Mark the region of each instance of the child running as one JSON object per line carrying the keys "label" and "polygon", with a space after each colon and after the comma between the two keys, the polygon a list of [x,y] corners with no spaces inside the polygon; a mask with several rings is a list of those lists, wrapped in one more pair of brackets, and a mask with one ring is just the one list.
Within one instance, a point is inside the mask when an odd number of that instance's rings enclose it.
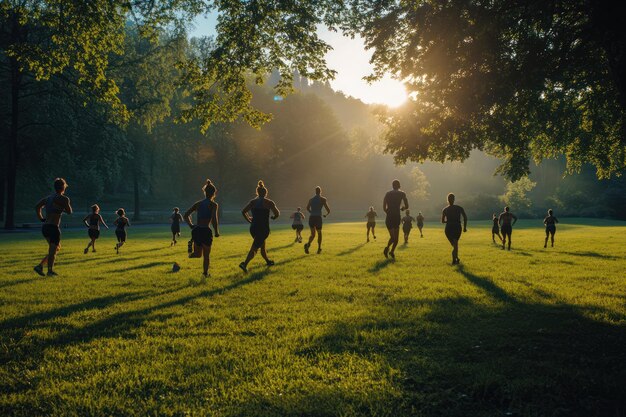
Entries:
{"label": "child running", "polygon": [[119,208],[115,213],[119,216],[113,223],[116,227],[115,233],[117,238],[118,242],[115,246],[116,253],[119,254],[119,250],[124,244],[126,242],[127,234],[126,228],[131,226],[129,220],[125,215],[125,211],[123,208]]}
{"label": "child running", "polygon": [[100,224],[104,225],[104,227],[108,230],[109,228],[99,213],[100,211],[99,205],[95,204],[91,206],[92,213],[88,215],[83,219],[83,223],[88,227],[88,234],[90,241],[87,246],[84,250],[84,254],[88,253],[90,246],[92,249],[92,253],[96,252],[95,243],[99,237],[100,233]]}
{"label": "child running", "polygon": [[417,226],[419,230],[420,234],[420,237],[423,238],[423,231],[424,221],[424,217],[421,212],[420,211],[416,217]]}
{"label": "child running", "polygon": [[369,210],[366,214],[365,216],[367,219],[367,242],[370,242],[369,236],[370,234],[370,230],[375,241],[376,239],[375,232],[376,220],[377,214],[373,206],[370,206]]}
{"label": "child running", "polygon": [[[249,202],[242,211],[243,216],[250,225],[250,233],[253,238],[253,242],[246,259],[238,265],[244,272],[248,273],[247,266],[254,257],[257,251],[260,249],[261,255],[266,262],[267,267],[276,264],[268,258],[266,250],[266,240],[270,233],[269,219],[270,219],[270,210],[273,214],[271,217],[274,220],[279,217],[280,213],[273,201],[266,198],[268,191],[261,179],[256,190],[257,197]],[[252,212],[252,217],[247,213]]]}
{"label": "child running", "polygon": [[179,211],[179,207],[173,207],[173,213],[170,217],[172,237],[172,241],[170,246],[173,246],[177,244],[176,236],[180,237],[180,224],[183,220],[183,218]]}
{"label": "child running", "polygon": [[[34,269],[37,274],[44,276],[43,267],[47,264],[47,276],[57,276],[57,274],[53,269],[57,253],[60,249],[61,233],[60,229],[61,217],[63,213],[72,214],[73,212],[69,198],[64,195],[68,185],[63,178],[57,178],[54,182],[54,193],[42,199],[36,204],[35,209],[38,218],[43,224],[42,229],[42,233],[48,244],[48,253]],[[45,207],[46,213],[46,217],[44,218],[41,210]]]}
{"label": "child running", "polygon": [[404,245],[408,244],[408,239],[412,228],[412,224],[415,219],[411,216],[410,215],[410,210],[406,209],[405,215],[402,219],[403,230],[404,236]]}
{"label": "child running", "polygon": [[544,222],[546,235],[544,244],[544,248],[547,248],[547,244],[549,236],[551,239],[551,247],[554,247],[554,241],[556,230],[556,223],[559,223],[558,219],[553,215],[553,210],[549,208],[548,212],[548,216],[545,217]]}
{"label": "child running", "polygon": [[498,217],[494,212],[492,215],[492,220],[493,224],[492,229],[492,237],[493,243],[496,243],[495,238],[495,236],[498,236],[501,242],[499,243],[502,243],[503,239],[501,235],[500,234],[499,221]]}
{"label": "child running", "polygon": [[302,238],[301,233],[304,227],[303,224],[303,220],[305,219],[305,215],[301,212],[301,207],[298,207],[296,212],[293,213],[290,217],[293,221],[292,225],[292,229],[295,230],[296,236],[295,242],[302,243]]}
{"label": "child running", "polygon": [[[205,184],[202,189],[205,195],[205,199],[197,201],[186,211],[183,217],[185,222],[192,228],[189,258],[198,258],[203,257],[203,276],[206,278],[210,276],[208,272],[210,264],[210,256],[213,238],[213,233],[210,227],[211,224],[215,233],[215,238],[219,237],[218,204],[214,201],[217,191],[217,189],[210,179],[207,179]],[[196,225],[193,225],[191,217],[193,212],[197,212]]]}

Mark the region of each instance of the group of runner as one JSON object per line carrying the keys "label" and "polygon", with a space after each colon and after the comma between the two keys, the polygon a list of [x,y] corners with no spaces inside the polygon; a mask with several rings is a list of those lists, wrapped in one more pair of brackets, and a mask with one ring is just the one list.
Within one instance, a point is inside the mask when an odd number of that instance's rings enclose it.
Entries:
{"label": "group of runner", "polygon": [[[180,235],[180,224],[184,221],[192,230],[188,248],[189,258],[203,258],[203,275],[208,276],[213,238],[219,236],[218,204],[215,200],[217,188],[208,178],[202,188],[205,198],[196,202],[182,215],[176,206],[171,217],[172,246],[177,244],[177,239]],[[62,177],[54,181],[54,193],[40,200],[35,207],[38,218],[43,223],[42,233],[48,243],[48,253],[34,269],[40,275],[45,276],[43,267],[47,267],[47,276],[56,276],[54,265],[61,239],[60,222],[63,213],[73,214],[70,200],[65,194],[67,183]],[[281,216],[275,202],[268,198],[269,193],[263,181],[259,181],[256,188],[256,196],[241,211],[244,218],[250,225],[250,233],[253,240],[245,260],[238,265],[245,273],[250,262],[259,250],[267,266],[276,264],[267,255],[266,241],[270,233],[270,219],[274,220]],[[405,245],[415,221],[423,238],[424,217],[421,212],[414,219],[410,214],[406,193],[400,189],[400,182],[394,179],[391,191],[387,192],[383,201],[383,210],[386,215],[385,224],[389,233],[389,239],[383,251],[385,258],[395,259],[395,250],[399,241],[400,225],[403,229]],[[445,224],[445,234],[452,247],[452,264],[460,264],[458,244],[462,233],[467,231],[467,216],[463,208],[455,204],[455,196],[451,193],[447,195],[448,205],[442,211],[441,222]],[[326,197],[322,196],[322,189],[318,186],[306,207],[309,217],[310,236],[304,246],[305,253],[309,254],[311,245],[317,236],[317,254],[322,252],[322,232],[323,220],[331,211]],[[505,206],[505,211],[498,216],[493,215],[492,239],[498,236],[504,249],[507,242],[510,251],[512,228],[518,218]],[[100,233],[100,225],[109,228],[100,214],[100,207],[96,204],[90,207],[92,212],[82,220],[87,227],[90,240],[83,253],[96,252],[96,242]],[[131,226],[124,209],[116,210],[117,217],[114,222],[117,241],[115,248],[117,254],[126,241],[126,229]],[[293,220],[292,226],[296,234],[295,242],[302,242],[303,221],[307,218],[300,207],[290,216]],[[550,237],[553,246],[557,220],[550,209],[544,221],[546,228],[545,248]],[[371,206],[365,216],[367,220],[367,243],[371,234],[376,240],[375,229],[377,213]],[[196,212],[196,224],[191,218]],[[46,217],[41,213],[45,209]]]}

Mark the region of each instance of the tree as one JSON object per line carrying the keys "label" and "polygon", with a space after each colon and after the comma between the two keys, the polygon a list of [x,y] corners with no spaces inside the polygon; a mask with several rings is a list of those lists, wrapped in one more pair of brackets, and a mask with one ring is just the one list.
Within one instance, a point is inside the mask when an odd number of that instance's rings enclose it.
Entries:
{"label": "tree", "polygon": [[516,212],[522,215],[532,215],[532,211],[533,204],[532,200],[528,197],[528,193],[532,191],[537,184],[529,179],[528,177],[524,177],[515,182],[508,182],[506,186],[506,192],[499,198],[503,203],[510,207],[512,211]]}
{"label": "tree", "polygon": [[566,155],[570,172],[578,171],[584,163],[593,165],[601,179],[618,173],[626,167],[626,35],[622,20],[626,6],[625,2],[603,2],[595,0],[561,0],[539,1],[515,0],[394,1],[390,0],[353,0],[347,24],[349,33],[363,35],[368,48],[373,49],[374,80],[388,71],[403,81],[413,99],[399,111],[389,113],[385,120],[390,129],[386,137],[388,151],[394,154],[397,162],[433,160],[465,160],[473,149],[481,149],[504,159],[499,171],[514,180],[529,174],[529,160],[538,161],[561,154]]}
{"label": "tree", "polygon": [[414,167],[411,171],[411,180],[412,182],[410,186],[413,190],[411,192],[411,196],[418,200],[423,201],[428,199],[430,195],[429,191],[430,187],[430,184],[427,177],[422,170],[418,167]]}

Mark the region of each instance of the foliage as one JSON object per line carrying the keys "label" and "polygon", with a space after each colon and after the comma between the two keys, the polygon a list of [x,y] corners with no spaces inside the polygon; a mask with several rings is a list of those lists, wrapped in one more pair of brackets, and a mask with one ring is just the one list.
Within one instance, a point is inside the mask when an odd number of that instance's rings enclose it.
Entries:
{"label": "foliage", "polygon": [[534,189],[537,183],[532,181],[527,177],[524,177],[514,182],[508,182],[506,186],[506,191],[500,198],[503,203],[510,207],[512,212],[522,215],[528,215],[532,213],[533,201],[528,197],[528,193]]}
{"label": "foliage", "polygon": [[621,20],[625,7],[623,2],[597,2],[590,0],[523,1],[519,0],[433,2],[429,1],[375,1],[353,0],[348,31],[364,36],[366,47],[373,49],[374,80],[388,72],[403,80],[413,100],[397,111],[389,113],[384,120],[388,126],[387,151],[392,152],[398,162],[433,160],[437,161],[466,160],[473,149],[484,150],[504,160],[498,171],[515,181],[529,173],[529,161],[566,155],[569,173],[579,172],[584,164],[595,166],[598,178],[607,178],[622,171],[626,166],[626,41]]}

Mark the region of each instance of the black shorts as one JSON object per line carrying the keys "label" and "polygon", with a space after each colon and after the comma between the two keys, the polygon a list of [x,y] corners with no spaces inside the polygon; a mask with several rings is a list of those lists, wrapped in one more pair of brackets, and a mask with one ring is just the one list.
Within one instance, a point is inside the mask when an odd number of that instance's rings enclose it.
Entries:
{"label": "black shorts", "polygon": [[88,235],[90,239],[98,239],[100,234],[100,230],[90,228],[88,231]]}
{"label": "black shorts", "polygon": [[123,230],[116,230],[115,232],[118,242],[125,242],[127,237],[127,233],[125,229]]}
{"label": "black shorts", "polygon": [[418,222],[417,225],[418,228],[422,229],[424,224],[422,223],[424,222]]}
{"label": "black shorts", "polygon": [[54,244],[58,246],[60,244],[61,236],[61,232],[59,226],[52,224],[44,224],[42,227],[42,233],[49,243]]}
{"label": "black shorts", "polygon": [[386,227],[389,229],[396,229],[400,227],[401,222],[401,218],[399,212],[397,215],[393,214],[392,215],[388,214],[385,221]]}
{"label": "black shorts", "polygon": [[370,228],[374,228],[376,226],[376,222],[367,222],[367,227]]}
{"label": "black shorts", "polygon": [[556,226],[552,224],[553,225],[546,225],[546,235],[552,234],[553,236],[556,232]]}
{"label": "black shorts", "polygon": [[503,224],[501,227],[501,231],[503,235],[511,235],[512,233],[512,225],[510,224]]}
{"label": "black shorts", "polygon": [[323,221],[321,216],[310,216],[309,219],[309,227],[314,228],[317,230],[322,230]]}
{"label": "black shorts", "polygon": [[293,224],[292,227],[293,231],[294,230],[302,231],[304,227],[302,224]]}
{"label": "black shorts", "polygon": [[403,228],[403,232],[405,233],[409,233],[411,231],[412,227],[411,225],[404,225]]}
{"label": "black shorts", "polygon": [[460,238],[462,233],[462,229],[461,224],[447,224],[445,230],[445,234],[447,238],[450,242],[454,241],[458,241]]}
{"label": "black shorts", "polygon": [[492,233],[495,234],[499,234],[500,229],[499,228],[498,226],[493,226],[492,229]]}
{"label": "black shorts", "polygon": [[254,240],[253,241],[253,246],[258,249],[258,248],[262,247],[269,235],[270,234],[270,230],[268,229],[250,226],[250,233]]}
{"label": "black shorts", "polygon": [[180,233],[180,225],[172,225],[171,228],[171,232],[174,233]]}
{"label": "black shorts", "polygon": [[212,231],[209,227],[205,227],[195,226],[192,230],[191,236],[193,241],[195,245],[204,246],[211,246],[213,238]]}

